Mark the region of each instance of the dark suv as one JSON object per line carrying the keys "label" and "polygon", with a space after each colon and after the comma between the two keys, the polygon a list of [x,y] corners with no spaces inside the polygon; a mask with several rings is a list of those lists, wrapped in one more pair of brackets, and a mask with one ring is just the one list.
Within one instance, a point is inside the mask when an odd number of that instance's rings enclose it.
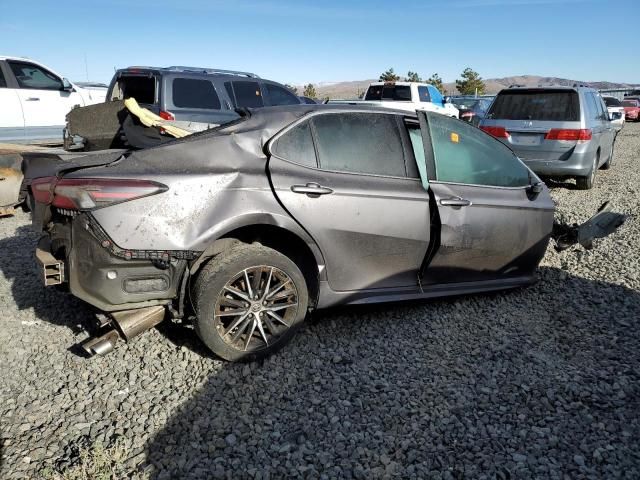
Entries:
{"label": "dark suv", "polygon": [[137,120],[132,118],[124,104],[125,99],[134,98],[140,106],[149,110],[166,120],[175,121],[175,125],[193,132],[204,130],[239,119],[238,110],[268,106],[295,105],[305,103],[286,87],[278,83],[260,78],[253,73],[208,68],[173,66],[164,68],[154,67],[129,67],[117,71],[109,86],[105,102],[72,110],[67,116],[67,122],[64,134],[64,145],[66,150],[96,151],[112,148],[144,148],[162,143],[172,138],[153,128],[144,128]]}
{"label": "dark suv", "polygon": [[162,67],[130,67],[118,70],[110,83],[106,98],[107,102],[132,97],[142,106],[152,111],[165,119],[213,124],[222,124],[238,118],[237,108],[257,108],[265,106],[294,105],[303,103],[298,97],[283,85],[273,81],[262,79],[253,73],[206,68],[180,66]]}

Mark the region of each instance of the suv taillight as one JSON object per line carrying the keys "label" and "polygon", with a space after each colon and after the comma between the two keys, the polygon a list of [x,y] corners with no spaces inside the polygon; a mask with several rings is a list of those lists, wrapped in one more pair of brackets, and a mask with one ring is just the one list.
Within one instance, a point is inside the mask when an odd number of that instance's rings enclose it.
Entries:
{"label": "suv taillight", "polygon": [[166,120],[171,121],[175,120],[175,116],[173,113],[166,111],[160,111],[159,115],[162,119]]}
{"label": "suv taillight", "polygon": [[552,140],[575,141],[588,141],[592,139],[592,131],[589,129],[551,129],[545,136],[545,140]]}
{"label": "suv taillight", "polygon": [[35,199],[38,203],[51,204],[56,207],[75,210],[89,210],[152,195],[166,191],[168,187],[156,182],[145,180],[121,179],[64,179],[57,180],[54,176],[37,179],[32,182],[32,190]]}
{"label": "suv taillight", "polygon": [[497,138],[509,138],[510,136],[509,132],[503,127],[497,126],[481,126],[480,128],[487,133]]}

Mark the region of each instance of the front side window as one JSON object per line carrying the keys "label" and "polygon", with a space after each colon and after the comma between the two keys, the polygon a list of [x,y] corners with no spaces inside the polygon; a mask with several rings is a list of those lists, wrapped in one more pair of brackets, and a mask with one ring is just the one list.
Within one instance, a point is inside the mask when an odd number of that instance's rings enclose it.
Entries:
{"label": "front side window", "polygon": [[2,71],[1,66],[0,69],[0,88],[6,88],[7,86],[6,80]]}
{"label": "front side window", "polygon": [[524,90],[506,90],[498,94],[489,111],[489,118],[509,120],[569,121],[578,121],[580,110],[579,106],[578,93],[573,90]]}
{"label": "front side window", "polygon": [[619,107],[623,105],[621,103],[617,98],[613,97],[603,97],[604,100],[607,107]]}
{"label": "front side window", "polygon": [[403,148],[396,121],[393,115],[361,113],[338,113],[318,115],[312,120],[316,133],[319,160],[321,168],[329,170],[400,177],[406,176]]}
{"label": "front side window", "polygon": [[427,114],[428,121],[433,147],[436,170],[436,179],[442,182],[503,187],[522,187],[530,185],[529,171],[506,146],[480,130],[466,123],[456,119],[437,114]]}
{"label": "front side window", "polygon": [[43,68],[30,63],[9,61],[8,63],[18,82],[20,88],[29,89],[52,90],[63,90],[63,84],[60,78]]}
{"label": "front side window", "polygon": [[206,109],[213,109],[220,110],[221,104],[212,82],[208,80],[187,78],[175,78],[172,85],[173,97],[173,104],[179,108]]}
{"label": "front side window", "polygon": [[266,83],[265,86],[268,93],[270,104],[274,106],[281,105],[293,105],[300,104],[299,98],[291,92],[285,88],[281,87],[277,85]]}
{"label": "front side window", "polygon": [[272,153],[282,159],[306,166],[313,167],[317,167],[316,155],[313,143],[310,125],[308,121],[297,125],[277,139],[272,149]]}
{"label": "front side window", "polygon": [[261,91],[258,82],[252,81],[233,81],[233,88],[235,95],[236,105],[237,107],[256,108],[263,107],[264,103]]}

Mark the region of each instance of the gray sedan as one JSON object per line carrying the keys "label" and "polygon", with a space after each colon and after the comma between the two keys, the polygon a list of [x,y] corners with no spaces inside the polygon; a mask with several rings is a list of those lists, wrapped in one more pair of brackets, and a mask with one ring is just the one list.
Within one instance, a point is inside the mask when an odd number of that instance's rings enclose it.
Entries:
{"label": "gray sedan", "polygon": [[473,293],[524,286],[532,282],[552,232],[554,207],[546,186],[502,143],[465,122],[428,112],[411,113],[361,106],[303,105],[252,110],[240,121],[153,148],[132,152],[111,152],[52,165],[29,185],[34,204],[34,223],[46,233],[37,250],[45,285],[67,283],[72,293],[103,312],[103,331],[83,345],[91,353],[109,352],[119,336],[128,339],[161,321],[166,315],[193,320],[198,334],[210,349],[225,360],[253,359],[275,351],[291,338],[310,310],[338,305],[418,299]]}

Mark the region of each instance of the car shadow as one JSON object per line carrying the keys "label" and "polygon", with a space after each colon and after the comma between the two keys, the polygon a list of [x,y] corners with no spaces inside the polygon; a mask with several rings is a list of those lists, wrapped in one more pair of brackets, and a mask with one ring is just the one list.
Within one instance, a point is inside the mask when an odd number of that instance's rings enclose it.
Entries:
{"label": "car shadow", "polygon": [[45,287],[34,254],[40,235],[27,225],[22,225],[14,232],[13,236],[0,239],[0,271],[11,283],[11,289],[14,302],[19,310],[33,309],[38,320],[42,320],[52,324],[69,328],[73,333],[77,334],[89,328],[95,318],[95,310],[60,287]]}
{"label": "car shadow", "polygon": [[[294,341],[277,354],[254,364],[223,364],[192,397],[188,398],[146,445],[147,462],[140,466],[154,478],[282,478],[289,477],[384,478],[428,477],[438,472],[449,472],[451,478],[508,478],[588,475],[603,478],[636,459],[640,446],[640,427],[637,421],[637,399],[640,392],[640,328],[640,293],[620,285],[578,277],[556,268],[541,267],[536,285],[514,291],[441,300],[332,309],[315,315]],[[190,346],[195,346],[195,333],[181,337],[170,327],[166,334]]]}
{"label": "car shadow", "polygon": [[552,178],[544,177],[543,180],[549,189],[554,189],[563,188],[569,190],[578,190],[575,180],[571,179],[564,179]]}

